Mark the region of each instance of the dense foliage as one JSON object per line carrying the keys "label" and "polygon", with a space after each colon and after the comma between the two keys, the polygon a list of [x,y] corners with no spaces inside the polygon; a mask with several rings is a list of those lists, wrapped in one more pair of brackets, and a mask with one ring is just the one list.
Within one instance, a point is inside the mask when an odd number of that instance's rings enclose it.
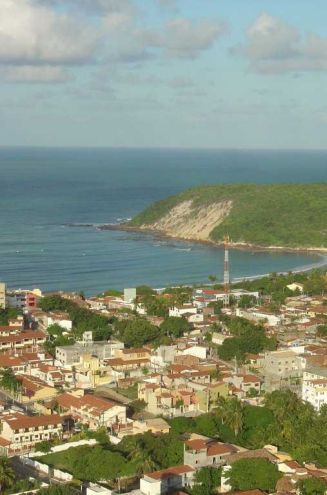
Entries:
{"label": "dense foliage", "polygon": [[294,283],[299,283],[303,284],[303,290],[305,294],[312,295],[319,295],[327,291],[327,286],[326,269],[314,269],[307,272],[297,273],[279,274],[273,273],[267,276],[253,280],[245,280],[236,284],[233,284],[233,288],[241,288],[252,291],[259,291],[261,296],[267,296],[271,297],[273,303],[279,304],[284,302],[286,298],[292,296],[301,294],[297,291],[292,291],[287,288],[287,285]]}
{"label": "dense foliage", "polygon": [[211,467],[205,467],[198,470],[195,474],[195,482],[194,486],[191,491],[191,495],[213,495],[217,493],[217,487],[219,487],[221,482],[221,468]]}
{"label": "dense foliage", "polygon": [[40,489],[38,493],[38,495],[76,495],[76,490],[66,485],[52,485],[48,487]]}
{"label": "dense foliage", "polygon": [[243,242],[265,246],[314,247],[327,247],[327,233],[325,227],[325,220],[327,216],[327,183],[319,184],[271,184],[267,185],[249,184],[224,184],[195,187],[161,201],[155,203],[138,215],[129,223],[133,226],[150,225],[157,221],[170,211],[175,206],[183,201],[192,200],[194,208],[201,208],[211,204],[223,201],[232,201],[232,210],[225,220],[211,232],[210,239],[217,241],[222,241],[227,231],[234,242]]}
{"label": "dense foliage", "polygon": [[307,479],[300,480],[297,485],[300,495],[325,495],[325,494],[327,490],[327,485],[326,481],[318,478],[305,478]]}
{"label": "dense foliage", "polygon": [[18,309],[12,308],[9,308],[5,309],[0,309],[0,325],[8,325],[9,319],[16,318],[17,316],[23,314]]}
{"label": "dense foliage", "polygon": [[135,319],[118,321],[115,325],[115,334],[121,342],[122,341],[128,347],[141,347],[146,343],[155,341],[160,336],[160,332],[159,328],[152,324],[148,321],[142,318],[137,318]]}
{"label": "dense foliage", "polygon": [[[39,307],[44,311],[49,311],[58,310],[67,311],[73,323],[73,331],[72,333],[74,337],[81,337],[84,332],[92,330],[94,339],[97,340],[104,340],[109,338],[112,334],[112,328],[111,324],[113,320],[108,318],[104,315],[98,314],[71,301],[63,298],[59,295],[53,295],[47,296],[40,300]],[[65,344],[56,344],[60,346]]]}
{"label": "dense foliage", "polygon": [[10,368],[4,368],[0,370],[0,388],[4,389],[10,393],[14,394],[18,393],[21,389],[21,381],[19,381],[16,377],[12,369]]}
{"label": "dense foliage", "polygon": [[1,457],[0,458],[0,493],[2,493],[7,489],[13,486],[16,478],[15,474],[11,467],[7,458]]}
{"label": "dense foliage", "polygon": [[263,458],[246,458],[235,461],[232,465],[232,467],[228,474],[229,483],[234,491],[243,491],[257,489],[267,492],[271,492],[275,491],[276,483],[281,476],[276,465]]}
{"label": "dense foliage", "polygon": [[47,455],[42,457],[42,461],[50,465],[67,470],[72,473],[75,479],[92,481],[107,480],[112,480],[126,476],[130,476],[168,467],[173,465],[177,465],[183,463],[183,445],[178,434],[173,433],[158,436],[148,433],[141,435],[127,436],[116,446],[111,445],[106,434],[105,436],[101,430],[97,434],[97,438],[100,444],[94,447],[86,446],[68,449],[67,451]]}
{"label": "dense foliage", "polygon": [[238,362],[243,362],[247,353],[258,353],[264,350],[274,350],[277,346],[277,341],[273,338],[266,337],[264,327],[257,325],[250,321],[243,318],[224,316],[222,320],[234,337],[224,340],[222,345],[218,347],[218,353],[220,358],[227,361],[236,358]]}
{"label": "dense foliage", "polygon": [[180,434],[187,432],[192,432],[211,437],[219,438],[223,441],[237,444],[250,449],[261,448],[265,445],[272,444],[289,453],[299,462],[315,463],[318,467],[327,466],[327,406],[322,407],[319,414],[309,403],[304,403],[293,393],[287,390],[281,390],[267,394],[264,407],[236,404],[236,399],[219,399],[216,411],[194,418],[175,418],[169,421],[173,431]]}
{"label": "dense foliage", "polygon": [[190,325],[186,319],[185,318],[175,317],[169,317],[165,319],[165,321],[161,324],[160,328],[166,335],[171,336],[175,338],[181,337],[184,333],[189,331],[190,329]]}

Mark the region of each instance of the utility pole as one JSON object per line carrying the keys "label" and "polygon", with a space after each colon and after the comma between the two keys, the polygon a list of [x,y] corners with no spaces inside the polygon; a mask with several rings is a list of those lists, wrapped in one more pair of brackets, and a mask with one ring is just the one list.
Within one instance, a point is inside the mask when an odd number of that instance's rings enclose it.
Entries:
{"label": "utility pole", "polygon": [[228,235],[225,235],[224,238],[224,307],[228,307],[230,303],[230,281],[229,262],[229,249],[230,239]]}

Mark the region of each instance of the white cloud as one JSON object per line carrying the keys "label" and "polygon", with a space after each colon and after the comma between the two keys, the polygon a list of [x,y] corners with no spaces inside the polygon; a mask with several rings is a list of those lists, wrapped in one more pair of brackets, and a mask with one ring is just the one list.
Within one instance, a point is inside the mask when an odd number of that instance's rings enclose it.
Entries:
{"label": "white cloud", "polygon": [[121,23],[120,35],[114,39],[111,52],[110,59],[119,62],[136,62],[162,55],[172,58],[195,58],[201,55],[201,53],[213,46],[217,40],[226,30],[226,25],[223,21],[217,20],[210,20],[204,19],[196,22],[186,18],[176,18],[170,20],[163,26],[155,30],[152,28],[138,28],[134,27],[130,24],[126,30],[126,23]]}
{"label": "white cloud", "polygon": [[72,77],[65,69],[61,67],[51,66],[33,66],[26,65],[22,66],[16,66],[4,67],[0,72],[0,77],[3,81],[7,82],[28,83],[51,83],[55,82],[57,83],[66,82],[72,79]]}
{"label": "white cloud", "polygon": [[98,14],[113,12],[122,13],[133,13],[136,9],[132,1],[130,0],[36,0],[40,5],[51,6],[58,6],[71,7],[79,11],[92,12]]}
{"label": "white cloud", "polygon": [[90,60],[94,53],[97,41],[96,32],[91,28],[75,20],[66,14],[59,14],[45,7],[35,5],[29,0],[1,0],[0,5],[0,64],[35,65],[80,64]]}
{"label": "white cloud", "polygon": [[240,53],[246,56],[249,60],[252,68],[259,73],[267,74],[292,72],[317,71],[327,70],[327,39],[314,34],[307,35],[303,40],[299,31],[279,18],[264,13],[259,16],[248,30],[246,34],[246,43],[242,46],[237,47],[234,52]]}
{"label": "white cloud", "polygon": [[204,19],[197,22],[194,22],[186,18],[177,18],[169,21],[161,34],[152,33],[153,45],[163,48],[170,57],[193,58],[197,56],[203,51],[210,48],[222,34],[226,33],[226,25],[223,21],[217,20],[212,20]]}

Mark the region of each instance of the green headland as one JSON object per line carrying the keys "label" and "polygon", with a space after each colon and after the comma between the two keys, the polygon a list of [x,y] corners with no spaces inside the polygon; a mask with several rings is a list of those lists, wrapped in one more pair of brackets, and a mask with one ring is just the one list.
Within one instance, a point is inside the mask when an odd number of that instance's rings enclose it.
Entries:
{"label": "green headland", "polygon": [[170,237],[221,244],[225,234],[229,235],[233,244],[246,247],[278,248],[327,250],[327,183],[314,184],[224,184],[208,185],[192,188],[151,205],[125,225],[127,228],[150,231]]}

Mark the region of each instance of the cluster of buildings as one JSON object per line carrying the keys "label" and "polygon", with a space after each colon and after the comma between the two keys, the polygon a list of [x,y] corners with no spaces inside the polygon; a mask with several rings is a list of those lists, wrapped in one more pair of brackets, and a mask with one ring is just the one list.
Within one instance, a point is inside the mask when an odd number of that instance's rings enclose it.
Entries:
{"label": "cluster of buildings", "polygon": [[[54,356],[47,353],[45,343],[51,338],[50,329],[54,325],[61,327],[63,335],[71,335],[74,326],[69,314],[63,311],[44,312],[37,307],[42,295],[41,291],[7,291],[4,284],[0,284],[0,308],[11,307],[20,310],[21,315],[9,320],[7,325],[0,326],[0,372],[10,369],[20,385],[18,390],[1,387],[0,398],[0,455],[12,456],[30,454],[41,441],[64,441],[83,426],[93,430],[105,428],[109,436],[119,441],[125,436],[151,431],[157,434],[169,432],[168,418],[183,416],[196,416],[212,411],[221,399],[232,396],[255,405],[262,405],[263,393],[288,387],[319,411],[323,405],[327,405],[327,340],[317,334],[319,326],[326,324],[327,300],[325,296],[307,297],[301,284],[292,284],[287,288],[295,293],[276,312],[271,312],[259,293],[242,290],[229,291],[236,302],[247,296],[253,303],[252,307],[226,306],[226,292],[205,287],[194,289],[186,303],[172,304],[169,310],[169,317],[184,318],[189,324],[190,330],[180,337],[171,339],[169,343],[157,346],[149,344],[139,348],[126,348],[123,342],[113,339],[103,342],[94,342],[92,328],[85,332],[80,340],[70,345],[56,347]],[[189,435],[184,442],[184,465],[171,467],[167,470],[146,474],[141,480],[138,492],[142,495],[158,495],[192,486],[196,471],[202,467],[223,465],[226,471],[234,460],[253,452],[197,435]],[[247,355],[244,363],[221,361],[216,348],[233,335],[215,310],[215,304],[221,301],[225,304],[221,311],[230,316],[241,317],[263,325],[267,336],[277,337],[278,350]],[[83,299],[75,294],[60,294],[95,313],[122,318],[136,318],[135,312],[159,326],[165,319],[147,315],[146,306],[136,299],[136,289],[125,289],[123,296],[102,296]],[[315,476],[327,479],[327,471],[316,470],[311,466],[300,466],[287,455],[267,446],[260,455],[277,464],[285,483],[291,485],[302,476]],[[142,405],[142,411],[138,416],[131,412],[130,404],[135,401]],[[228,492],[229,488],[222,477],[221,492]]]}

